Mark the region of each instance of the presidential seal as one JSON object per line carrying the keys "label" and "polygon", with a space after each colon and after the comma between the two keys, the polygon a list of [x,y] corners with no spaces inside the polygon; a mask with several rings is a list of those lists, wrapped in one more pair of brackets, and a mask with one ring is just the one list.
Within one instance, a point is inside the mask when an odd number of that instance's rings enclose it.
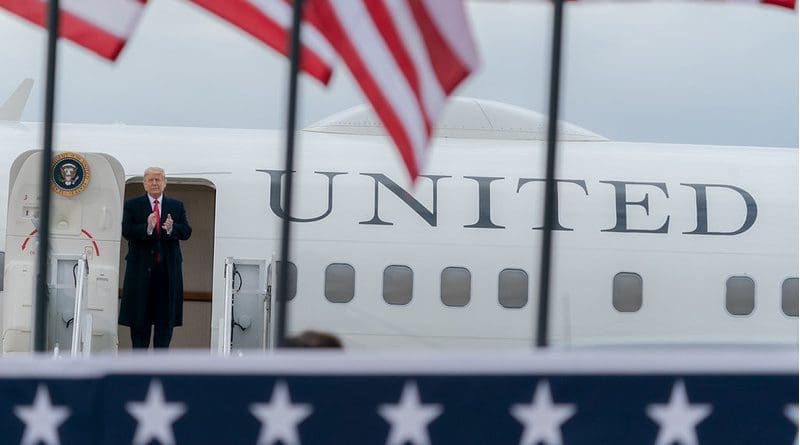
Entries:
{"label": "presidential seal", "polygon": [[70,152],[64,152],[55,155],[51,164],[51,188],[58,194],[62,196],[69,197],[76,196],[85,190],[89,183],[90,177],[90,169],[88,163],[84,157],[76,153]]}

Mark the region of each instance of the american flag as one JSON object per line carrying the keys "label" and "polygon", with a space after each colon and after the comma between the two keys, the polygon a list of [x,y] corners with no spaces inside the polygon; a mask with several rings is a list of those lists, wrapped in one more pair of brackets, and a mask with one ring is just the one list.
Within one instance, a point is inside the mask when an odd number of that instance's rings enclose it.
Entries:
{"label": "american flag", "polygon": [[[111,61],[116,59],[133,32],[148,0],[60,0],[60,36],[68,39]],[[27,20],[43,27],[47,27],[47,2],[43,0],[0,0],[0,6]]]}
{"label": "american flag", "polygon": [[337,51],[350,70],[399,150],[411,178],[416,179],[424,165],[427,145],[447,97],[478,65],[478,56],[463,6],[462,0],[313,0],[309,20],[314,23]]}
{"label": "american flag", "polygon": [[[790,9],[796,9],[796,0],[722,0],[720,1],[732,3],[743,3],[766,4],[778,6]],[[603,3],[616,3],[623,0],[579,0],[580,3],[590,2]],[[659,3],[667,3],[667,1],[661,0],[625,0],[623,1],[634,3],[652,2]],[[534,1],[541,1],[539,0],[531,0]]]}
{"label": "american flag", "polygon": [[[301,69],[324,83],[328,81],[337,53],[348,67],[397,147],[412,179],[419,175],[425,159],[425,150],[447,96],[478,66],[478,57],[461,0],[306,0],[301,35],[302,48]],[[192,0],[254,36],[287,56],[293,1],[286,0]]]}
{"label": "american flag", "polygon": [[642,445],[797,444],[798,401],[797,346],[781,348],[610,348],[507,353],[481,351],[473,354],[382,354],[378,357],[365,352],[250,355],[229,359],[193,354],[94,357],[88,360],[54,359],[47,357],[5,357],[0,372],[0,444],[80,444],[84,445],[147,444],[388,444],[392,445],[483,444],[559,445],[582,444]]}

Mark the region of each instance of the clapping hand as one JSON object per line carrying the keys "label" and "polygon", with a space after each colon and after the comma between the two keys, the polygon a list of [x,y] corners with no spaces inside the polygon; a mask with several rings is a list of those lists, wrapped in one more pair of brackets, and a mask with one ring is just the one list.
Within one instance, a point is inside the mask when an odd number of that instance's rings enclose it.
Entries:
{"label": "clapping hand", "polygon": [[162,227],[167,233],[171,233],[173,226],[173,221],[171,215],[172,214],[168,214],[166,219],[165,222]]}
{"label": "clapping hand", "polygon": [[147,227],[148,233],[151,233],[158,223],[157,215],[153,212],[148,216],[147,221],[148,226]]}

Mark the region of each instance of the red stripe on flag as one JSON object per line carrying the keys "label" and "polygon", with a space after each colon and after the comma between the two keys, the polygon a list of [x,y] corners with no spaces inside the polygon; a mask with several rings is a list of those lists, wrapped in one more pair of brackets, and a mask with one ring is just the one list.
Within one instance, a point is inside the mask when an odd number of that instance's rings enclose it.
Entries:
{"label": "red stripe on flag", "polygon": [[71,13],[62,10],[60,16],[60,35],[112,61],[117,58],[127,41],[109,33],[102,29]]}
{"label": "red stripe on flag", "polygon": [[759,0],[762,2],[760,3],[775,5],[780,6],[791,9],[795,9],[796,7],[796,0]]}
{"label": "red stripe on flag", "polygon": [[413,59],[408,52],[405,43],[398,33],[390,13],[387,9],[383,0],[368,0],[364,2],[366,9],[372,18],[376,28],[382,36],[398,66],[413,92],[421,114],[425,124],[425,131],[427,136],[432,135],[431,118],[427,112],[423,103],[420,82]]}
{"label": "red stripe on flag", "polygon": [[46,27],[47,5],[46,3],[41,1],[19,0],[0,0],[0,6],[40,26]]}
{"label": "red stripe on flag", "polygon": [[[288,57],[289,53],[289,30],[267,16],[256,7],[247,1],[243,0],[191,0],[194,2],[233,24],[267,45]],[[301,47],[301,69],[324,84],[329,82],[333,69],[319,56],[305,45]]]}
{"label": "red stripe on flag", "polygon": [[335,48],[347,65],[386,128],[387,132],[394,141],[408,170],[410,177],[415,180],[419,173],[413,146],[404,126],[376,83],[358,51],[354,47],[342,25],[338,20],[329,0],[318,0],[313,3],[317,10],[318,18],[324,25],[324,34]]}
{"label": "red stripe on flag", "polygon": [[[60,13],[60,23],[59,36],[70,40],[112,61],[116,59],[127,41],[113,35],[77,16],[62,9]],[[0,0],[0,6],[35,24],[47,28],[47,4],[41,1],[19,0]]]}
{"label": "red stripe on flag", "polygon": [[452,49],[442,36],[436,24],[432,21],[426,8],[420,0],[407,0],[427,47],[434,70],[446,95],[450,95],[457,85],[469,75],[470,70]]}

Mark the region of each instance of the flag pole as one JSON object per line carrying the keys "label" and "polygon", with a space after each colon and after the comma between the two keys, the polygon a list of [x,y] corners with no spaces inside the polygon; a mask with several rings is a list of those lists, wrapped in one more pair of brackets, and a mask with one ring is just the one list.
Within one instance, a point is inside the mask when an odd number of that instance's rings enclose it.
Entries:
{"label": "flag pole", "polygon": [[557,128],[559,97],[563,8],[563,0],[553,0],[553,27],[551,57],[550,90],[547,138],[547,152],[544,209],[544,222],[542,236],[540,268],[540,287],[536,329],[536,347],[548,347],[549,299],[549,289],[552,243],[552,229],[555,216],[555,181]]}
{"label": "flag pole", "polygon": [[48,5],[48,37],[46,79],[45,108],[43,146],[41,161],[40,194],[40,214],[38,231],[39,241],[37,256],[38,263],[35,300],[33,348],[35,352],[44,352],[46,347],[46,323],[48,299],[47,277],[49,253],[50,213],[51,196],[50,187],[50,167],[53,151],[52,147],[54,112],[56,61],[57,44],[59,25],[59,0],[49,0]]}
{"label": "flag pole", "polygon": [[291,224],[294,157],[294,144],[296,117],[298,81],[298,73],[300,62],[300,31],[303,0],[294,0],[291,32],[289,90],[287,115],[285,159],[285,204],[285,216],[282,221],[282,228],[281,251],[277,267],[278,276],[277,283],[277,347],[284,347],[286,343],[286,337],[288,310],[288,278]]}

